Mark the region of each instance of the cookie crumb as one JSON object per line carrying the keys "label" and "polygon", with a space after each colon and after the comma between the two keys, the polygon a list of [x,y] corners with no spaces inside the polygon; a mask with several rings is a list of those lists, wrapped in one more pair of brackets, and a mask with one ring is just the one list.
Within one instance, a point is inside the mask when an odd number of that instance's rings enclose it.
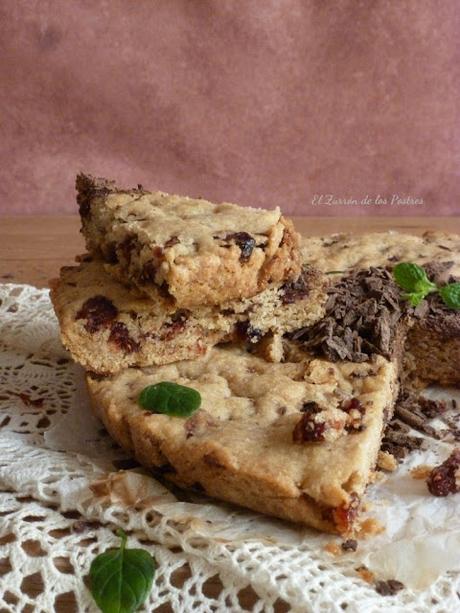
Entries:
{"label": "cookie crumb", "polygon": [[338,556],[341,552],[341,547],[335,542],[329,542],[331,543],[327,543],[324,547],[324,550],[334,556]]}
{"label": "cookie crumb", "polygon": [[390,452],[381,450],[378,455],[377,464],[378,468],[389,472],[393,472],[398,468],[398,464],[394,456]]}
{"label": "cookie crumb", "polygon": [[367,538],[367,537],[382,533],[385,529],[383,525],[376,519],[371,517],[372,518],[367,518],[362,521],[357,531],[357,535],[361,538]]}
{"label": "cookie crumb", "polygon": [[413,479],[420,480],[426,479],[430,474],[433,468],[432,466],[424,465],[419,465],[410,470],[410,474]]}
{"label": "cookie crumb", "polygon": [[375,577],[373,573],[365,566],[364,565],[357,568],[356,569],[357,572],[361,577],[364,581],[371,584],[374,583]]}

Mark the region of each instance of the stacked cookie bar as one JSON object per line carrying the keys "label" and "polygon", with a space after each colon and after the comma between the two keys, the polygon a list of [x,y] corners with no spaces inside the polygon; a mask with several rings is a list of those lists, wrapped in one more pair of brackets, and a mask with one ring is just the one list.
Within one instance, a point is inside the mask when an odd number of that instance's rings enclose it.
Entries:
{"label": "stacked cookie bar", "polygon": [[311,266],[301,266],[299,240],[291,222],[283,218],[279,210],[270,211],[246,208],[231,204],[216,205],[206,201],[146,192],[141,189],[125,191],[117,189],[109,181],[78,175],[77,188],[82,227],[89,253],[81,257],[79,266],[62,268],[60,279],[52,282],[52,300],[60,322],[63,343],[87,370],[101,374],[114,373],[125,367],[158,365],[203,356],[215,343],[241,339],[261,350],[274,344],[269,340],[293,329],[303,322],[314,322],[324,314],[325,277]]}
{"label": "stacked cookie bar", "polygon": [[[441,348],[440,331],[457,317],[429,296],[424,309],[407,307],[390,269],[400,258],[433,266],[430,273],[458,265],[445,263],[445,250],[459,248],[444,238],[436,247],[425,238],[392,236],[354,238],[342,235],[304,240],[302,246],[292,225],[278,210],[268,211],[146,192],[143,188],[122,191],[108,181],[81,175],[77,178],[78,201],[88,252],[76,266],[63,268],[59,279],[52,282],[51,296],[60,325],[63,343],[87,371],[87,385],[94,408],[115,440],[149,469],[180,486],[205,491],[208,495],[330,532],[347,534],[356,526],[361,501],[374,470],[385,426],[392,415],[402,375],[443,382],[458,381],[456,369],[447,367],[447,356],[435,369],[422,346],[428,328]],[[200,393],[200,408],[187,417],[146,410],[140,402],[142,391],[162,383],[184,386]]]}

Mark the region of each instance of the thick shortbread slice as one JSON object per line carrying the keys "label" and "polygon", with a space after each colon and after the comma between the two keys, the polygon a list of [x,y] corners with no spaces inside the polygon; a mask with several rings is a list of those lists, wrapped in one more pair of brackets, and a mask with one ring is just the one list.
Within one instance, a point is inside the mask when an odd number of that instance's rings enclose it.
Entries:
{"label": "thick shortbread slice", "polygon": [[117,189],[112,182],[79,174],[76,183],[82,226],[88,249],[92,254],[102,258],[110,265],[109,270],[127,283],[135,283],[141,291],[155,299],[159,290],[173,298],[177,306],[183,308],[221,304],[231,300],[249,298],[268,288],[272,284],[295,280],[300,272],[299,236],[290,221],[283,218],[279,209],[269,210],[250,208],[228,203],[215,204],[204,200],[171,195],[160,192],[150,193],[141,188],[129,190]]}

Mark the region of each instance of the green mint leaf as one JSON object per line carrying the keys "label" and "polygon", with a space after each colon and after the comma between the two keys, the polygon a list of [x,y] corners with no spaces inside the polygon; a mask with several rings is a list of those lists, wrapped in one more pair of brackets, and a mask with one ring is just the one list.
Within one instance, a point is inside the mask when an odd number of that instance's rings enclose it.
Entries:
{"label": "green mint leaf", "polygon": [[413,263],[402,262],[396,265],[393,270],[393,275],[396,282],[400,287],[410,293],[422,291],[422,288],[431,289],[436,289],[435,285],[429,281],[425,271],[421,266]]}
{"label": "green mint leaf", "polygon": [[154,413],[160,413],[172,416],[181,417],[188,417],[200,407],[201,403],[201,395],[197,390],[171,382],[161,382],[154,385],[150,385],[143,389],[139,396],[138,401],[141,407]]}
{"label": "green mint leaf", "polygon": [[103,613],[133,613],[143,604],[151,590],[156,567],[155,559],[146,551],[141,549],[126,549],[126,542],[127,538],[123,531],[119,531],[121,542],[119,549],[110,549],[99,555],[94,559],[90,567],[91,593],[97,605]]}
{"label": "green mint leaf", "polygon": [[396,283],[403,289],[407,291],[402,297],[410,302],[412,306],[417,306],[429,293],[437,291],[437,286],[428,279],[426,272],[421,266],[411,263],[403,262],[396,265],[392,272]]}
{"label": "green mint leaf", "polygon": [[438,290],[444,303],[450,308],[455,309],[460,309],[460,282],[448,284],[442,287]]}

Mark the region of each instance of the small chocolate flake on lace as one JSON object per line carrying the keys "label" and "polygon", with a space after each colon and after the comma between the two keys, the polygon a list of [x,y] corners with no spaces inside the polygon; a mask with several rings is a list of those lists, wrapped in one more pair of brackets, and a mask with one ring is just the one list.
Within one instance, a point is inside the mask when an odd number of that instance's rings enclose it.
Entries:
{"label": "small chocolate flake on lace", "polygon": [[381,580],[376,582],[375,588],[378,593],[383,596],[392,596],[404,588],[403,583],[393,579],[385,581]]}
{"label": "small chocolate flake on lace", "polygon": [[358,543],[357,540],[353,539],[347,539],[346,541],[342,542],[341,547],[343,551],[356,551],[358,547]]}

